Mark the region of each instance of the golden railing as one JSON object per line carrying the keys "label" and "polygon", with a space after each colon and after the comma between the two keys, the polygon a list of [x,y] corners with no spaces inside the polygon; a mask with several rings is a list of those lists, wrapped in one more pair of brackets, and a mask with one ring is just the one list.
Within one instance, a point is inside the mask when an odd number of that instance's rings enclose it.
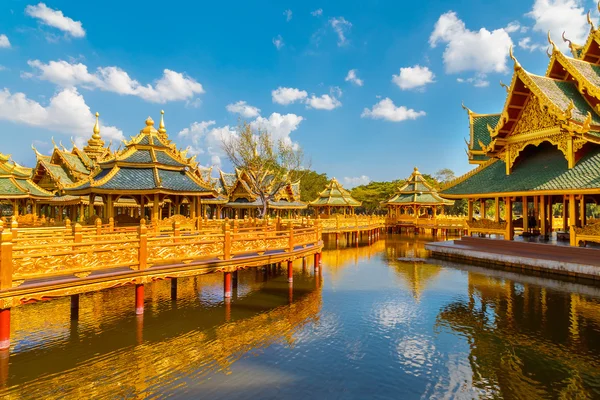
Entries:
{"label": "golden railing", "polygon": [[336,215],[335,217],[323,219],[318,219],[319,222],[324,232],[343,232],[372,230],[385,227],[385,218],[377,216],[366,216],[362,215],[346,216],[342,216]]}
{"label": "golden railing", "polygon": [[508,235],[508,227],[506,222],[497,222],[492,220],[486,219],[482,219],[478,220],[467,221],[466,223],[468,227],[468,234],[470,237],[472,233],[489,234]]}
{"label": "golden railing", "polygon": [[120,230],[111,225],[105,226],[99,220],[95,226],[83,227],[78,224],[57,228],[18,228],[16,221],[10,228],[0,225],[0,290],[18,286],[26,280],[43,279],[68,275],[83,278],[96,271],[116,272],[134,270],[142,271],[157,265],[176,265],[209,260],[226,261],[254,254],[261,255],[267,252],[291,253],[296,249],[320,244],[322,230],[319,224],[311,221],[304,226],[290,223],[285,227],[278,221],[279,229],[267,219],[261,223],[254,221],[255,226],[245,226],[238,221],[220,220],[220,227],[189,231],[182,231],[179,221],[175,221],[170,230],[149,226],[142,220],[139,226]]}
{"label": "golden railing", "polygon": [[577,227],[573,226],[570,227],[570,244],[573,246],[579,246],[581,242],[591,242],[600,243],[600,220],[593,220],[588,222],[588,224],[582,228]]}
{"label": "golden railing", "polygon": [[428,218],[421,217],[417,218],[412,215],[401,215],[394,217],[386,217],[385,221],[386,225],[408,225],[428,229],[466,229],[467,226],[465,217],[455,216],[439,216]]}

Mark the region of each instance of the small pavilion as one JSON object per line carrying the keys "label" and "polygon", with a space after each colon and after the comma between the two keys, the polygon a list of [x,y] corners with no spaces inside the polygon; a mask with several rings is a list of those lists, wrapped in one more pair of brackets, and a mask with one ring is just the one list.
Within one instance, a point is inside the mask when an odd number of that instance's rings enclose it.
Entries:
{"label": "small pavilion", "polygon": [[355,207],[359,207],[363,204],[351,196],[350,192],[343,188],[343,186],[333,177],[324,190],[319,195],[317,199],[309,203],[315,210],[316,215],[326,216],[327,217],[333,214],[354,215]]}
{"label": "small pavilion", "polygon": [[[75,196],[89,196],[90,203],[87,215],[88,220],[100,217],[105,219],[113,218],[119,223],[136,223],[141,218],[149,218],[152,222],[178,215],[194,219],[201,216],[202,199],[213,199],[218,197],[218,193],[195,172],[197,166],[192,158],[186,158],[184,151],[177,150],[176,146],[168,138],[162,114],[159,129],[155,129],[153,119],[148,117],[146,125],[137,136],[126,142],[124,149],[111,156],[100,161],[96,170],[89,178],[64,187],[65,194]],[[97,196],[103,199],[102,213],[96,214],[97,210],[93,209],[93,201]]]}
{"label": "small pavilion", "polygon": [[413,172],[404,185],[398,189],[397,193],[393,197],[383,204],[388,208],[388,215],[393,218],[434,218],[439,214],[444,215],[444,206],[451,206],[455,202],[446,200],[439,196],[437,192],[430,183],[429,184],[415,166]]}

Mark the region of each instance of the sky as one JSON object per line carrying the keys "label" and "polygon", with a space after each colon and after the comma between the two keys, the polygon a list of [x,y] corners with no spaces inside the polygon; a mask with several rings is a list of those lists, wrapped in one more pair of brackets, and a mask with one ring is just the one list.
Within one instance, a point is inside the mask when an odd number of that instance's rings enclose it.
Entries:
{"label": "sky", "polygon": [[586,15],[590,10],[592,23],[599,23],[596,2],[579,0],[505,0],[501,2],[452,1],[235,1],[220,2],[178,1],[111,1],[94,2],[63,0],[32,1],[1,0],[0,7],[0,152],[27,166],[36,165],[32,145],[47,155],[53,150],[52,140],[69,148],[72,140],[81,146],[91,136],[96,112],[100,112],[101,136],[115,148],[141,130],[148,115],[158,123],[161,109],[165,111],[165,123],[170,138],[203,165],[231,169],[220,145],[222,140],[232,137],[240,119],[271,133],[275,138],[298,144],[304,151],[310,168],[337,178],[348,187],[375,181],[407,178],[415,165],[424,174],[450,167],[458,176],[472,168],[467,162],[464,139],[469,137],[468,118],[460,103],[479,113],[501,113],[507,93],[498,82],[510,83],[513,69],[509,46],[526,71],[543,75],[547,67],[548,29],[561,50],[569,52],[560,35],[583,45],[590,29]]}

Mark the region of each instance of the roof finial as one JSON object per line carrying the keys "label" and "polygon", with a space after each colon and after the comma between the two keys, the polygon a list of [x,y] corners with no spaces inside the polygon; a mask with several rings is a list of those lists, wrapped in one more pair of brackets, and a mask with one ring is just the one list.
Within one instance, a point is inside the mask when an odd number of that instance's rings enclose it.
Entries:
{"label": "roof finial", "polygon": [[162,134],[166,134],[167,133],[164,122],[164,110],[161,110],[161,118],[159,126],[158,132]]}
{"label": "roof finial", "polygon": [[563,41],[566,43],[568,43],[569,47],[573,46],[572,45],[572,41],[567,38],[565,34],[566,32],[567,31],[563,31],[562,36]]}
{"label": "roof finial", "polygon": [[553,53],[559,51],[556,45],[553,41],[551,37],[550,29],[549,31],[548,29],[547,37],[549,44],[552,45],[552,49]]}
{"label": "roof finial", "polygon": [[512,44],[509,48],[509,55],[512,60],[513,60],[514,64],[514,70],[516,71],[522,68],[520,64],[514,55],[513,50],[513,46]]}
{"label": "roof finial", "polygon": [[504,84],[502,80],[500,80],[500,86],[504,88],[508,94],[510,92],[510,88],[505,84]]}
{"label": "roof finial", "polygon": [[[591,19],[591,11],[588,11],[587,16],[587,21],[590,26],[590,30],[593,31],[595,30],[595,27],[593,21]],[[599,8],[600,10],[600,5]]]}
{"label": "roof finial", "polygon": [[100,134],[99,119],[99,115],[101,115],[97,112],[95,113],[96,121],[93,129],[93,133],[92,138],[96,140],[102,139],[101,138]]}
{"label": "roof finial", "polygon": [[466,110],[469,116],[473,113],[472,112],[469,108],[464,105],[464,102],[461,101],[461,105],[464,110]]}

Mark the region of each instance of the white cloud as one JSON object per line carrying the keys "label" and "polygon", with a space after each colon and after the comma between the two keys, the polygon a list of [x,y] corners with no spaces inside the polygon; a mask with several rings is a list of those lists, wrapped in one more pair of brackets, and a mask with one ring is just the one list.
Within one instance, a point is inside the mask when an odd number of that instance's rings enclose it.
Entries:
{"label": "white cloud", "polygon": [[273,38],[272,41],[275,47],[279,50],[284,46],[284,42],[282,37],[281,35],[277,35],[279,36]]}
{"label": "white cloud", "polygon": [[471,84],[476,87],[488,87],[489,85],[489,81],[485,79],[487,78],[485,74],[478,74],[473,77],[467,78],[457,78],[457,82],[462,83],[466,83]]}
{"label": "white cloud", "polygon": [[408,109],[404,106],[396,107],[390,98],[385,98],[373,106],[371,110],[366,107],[361,115],[362,118],[383,119],[394,122],[398,122],[406,120],[413,120],[426,115],[425,111],[416,111],[413,109]]}
{"label": "white cloud", "polygon": [[205,93],[202,85],[193,79],[182,73],[165,69],[161,78],[154,82],[154,86],[149,84],[143,85],[129,76],[127,72],[115,66],[105,67],[99,67],[95,73],[90,73],[86,65],[79,63],[71,63],[62,60],[49,62],[45,64],[38,60],[28,61],[30,66],[36,70],[37,74],[29,73],[22,74],[26,77],[34,77],[51,82],[64,87],[79,86],[89,89],[99,89],[125,95],[131,95],[139,97],[147,101],[157,103],[165,103],[169,101],[191,100],[196,94]]}
{"label": "white cloud", "polygon": [[344,186],[349,189],[360,185],[366,185],[371,181],[369,177],[365,175],[361,175],[363,176],[355,177],[345,177],[343,178],[344,182]]}
{"label": "white cloud", "polygon": [[321,8],[318,9],[311,12],[311,15],[315,17],[319,17],[322,16],[323,12],[323,9]]}
{"label": "white cloud", "polygon": [[364,83],[362,79],[358,78],[356,69],[352,69],[350,70],[349,70],[345,79],[345,81],[348,81],[358,86],[363,86]]}
{"label": "white cloud", "polygon": [[270,133],[273,139],[278,140],[282,140],[288,144],[292,144],[292,141],[290,137],[291,132],[295,131],[303,120],[304,118],[295,114],[288,114],[282,115],[278,113],[273,113],[267,118],[265,118],[260,116],[250,123],[251,127],[254,129],[260,129],[265,130]]}
{"label": "white cloud", "polygon": [[429,39],[430,46],[434,47],[441,42],[446,44],[443,56],[446,73],[458,73],[468,71],[474,71],[480,73],[505,72],[507,68],[508,51],[512,41],[506,29],[502,28],[490,31],[485,28],[475,31],[467,29],[464,22],[458,18],[455,12],[450,11],[440,16]]}
{"label": "white cloud", "polygon": [[[77,143],[81,145],[91,136],[95,118],[83,97],[75,88],[65,88],[53,96],[46,107],[34,100],[30,99],[23,93],[18,92],[13,94],[6,88],[0,92],[0,119],[24,125],[44,128],[61,133],[74,135]],[[122,131],[113,126],[101,126],[101,134],[105,140],[120,140],[124,138]]]}
{"label": "white cloud", "polygon": [[277,89],[272,91],[272,101],[279,104],[284,105],[288,105],[297,101],[306,99],[308,95],[306,91],[295,88],[280,87]]}
{"label": "white cloud", "polygon": [[43,2],[36,5],[28,5],[25,10],[25,13],[30,16],[38,19],[43,23],[47,25],[58,29],[73,37],[80,38],[85,36],[85,32],[80,21],[76,21],[63,15],[62,11],[58,10],[54,10],[48,7]]}
{"label": "white cloud", "polygon": [[251,118],[259,116],[261,110],[256,107],[250,105],[245,102],[247,101],[238,101],[238,102],[231,104],[226,105],[226,110],[232,113],[237,113],[246,118]]}
{"label": "white cloud", "polygon": [[[221,127],[215,127],[216,124],[214,120],[209,121],[195,122],[188,127],[180,131],[178,136],[184,139],[189,140],[191,144],[188,148],[189,154],[198,155],[205,155],[210,158],[211,165],[221,166],[221,161],[225,154],[222,149],[222,142],[237,137],[236,130],[228,125]],[[274,140],[282,140],[289,144],[294,144],[290,137],[291,132],[295,131],[304,118],[293,114],[282,115],[278,113],[273,113],[268,118],[260,117],[249,123],[252,129],[261,129],[269,132]]]}
{"label": "white cloud", "polygon": [[328,94],[324,94],[318,97],[313,94],[312,96],[306,99],[306,103],[309,108],[324,110],[332,110],[336,108],[341,107],[342,103],[335,97]]}
{"label": "white cloud", "polygon": [[556,43],[563,51],[568,51],[568,45],[560,40],[555,40],[561,37],[562,32],[566,32],[566,36],[575,43],[583,44],[586,40],[589,29],[587,22],[586,13],[581,0],[535,0],[532,10],[525,15],[534,20],[533,30],[546,34],[549,30]]}
{"label": "white cloud", "polygon": [[286,22],[289,22],[292,18],[292,11],[290,9],[286,9],[288,10],[285,10],[283,14],[286,18]]}
{"label": "white cloud", "polygon": [[504,28],[506,32],[511,33],[513,33],[521,30],[521,26],[519,22],[517,21],[512,21]]}
{"label": "white cloud", "polygon": [[337,41],[338,46],[343,46],[348,44],[347,34],[348,34],[352,26],[352,24],[343,17],[339,17],[335,18],[330,18],[329,22],[331,26],[336,33],[338,37],[338,43]]}
{"label": "white cloud", "polygon": [[417,65],[413,67],[400,68],[400,74],[392,76],[392,82],[396,84],[400,89],[405,90],[419,88],[434,82],[435,75],[433,73],[428,67],[424,67]]}
{"label": "white cloud", "polygon": [[10,48],[11,46],[11,44],[6,34],[0,34],[0,48]]}
{"label": "white cloud", "polygon": [[518,45],[519,47],[529,51],[532,52],[543,48],[543,46],[537,43],[531,43],[531,39],[530,37],[526,37],[519,40]]}

